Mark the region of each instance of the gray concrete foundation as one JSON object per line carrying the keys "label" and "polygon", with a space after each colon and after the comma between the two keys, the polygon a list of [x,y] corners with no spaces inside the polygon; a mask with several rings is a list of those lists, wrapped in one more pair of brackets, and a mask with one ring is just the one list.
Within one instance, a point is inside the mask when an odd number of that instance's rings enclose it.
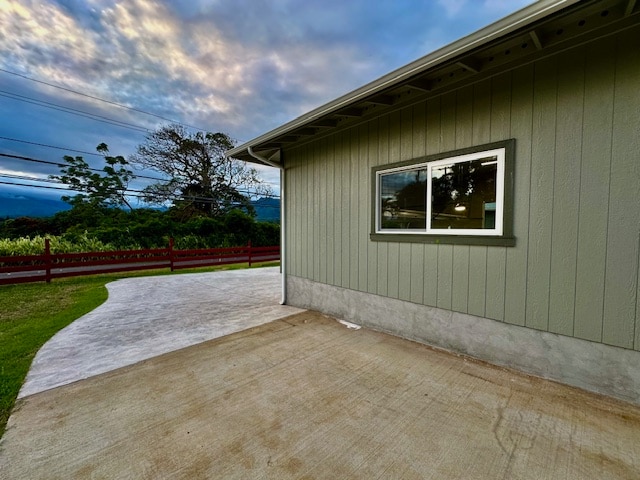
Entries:
{"label": "gray concrete foundation", "polygon": [[587,341],[503,323],[489,319],[328,285],[289,275],[287,279],[287,304],[301,308],[316,310],[370,328],[477,358],[498,365],[516,369],[534,375],[613,397],[640,405],[640,352]]}

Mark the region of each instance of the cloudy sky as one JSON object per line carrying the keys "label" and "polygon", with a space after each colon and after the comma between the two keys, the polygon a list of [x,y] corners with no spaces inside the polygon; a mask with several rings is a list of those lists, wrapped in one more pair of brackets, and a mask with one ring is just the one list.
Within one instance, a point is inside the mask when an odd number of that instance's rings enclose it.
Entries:
{"label": "cloudy sky", "polygon": [[[489,24],[529,4],[528,0],[53,0],[0,0],[0,154],[24,156],[57,163],[65,154],[80,155],[100,168],[100,157],[89,155],[101,141],[108,144],[112,155],[130,156],[150,131],[173,121],[194,129],[227,133],[239,143],[249,140],[331,100]],[[0,156],[0,182],[28,183],[8,176],[43,177],[58,172],[55,166]],[[263,176],[267,182],[277,182],[277,172],[265,168]],[[0,189],[12,189],[0,183]]]}

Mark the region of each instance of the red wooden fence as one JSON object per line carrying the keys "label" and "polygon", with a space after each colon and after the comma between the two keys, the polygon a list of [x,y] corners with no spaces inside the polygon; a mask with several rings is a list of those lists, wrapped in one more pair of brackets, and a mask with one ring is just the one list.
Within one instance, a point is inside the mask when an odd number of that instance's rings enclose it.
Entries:
{"label": "red wooden fence", "polygon": [[253,247],[250,242],[247,246],[207,249],[179,250],[173,249],[173,240],[170,240],[168,248],[56,254],[51,254],[49,240],[45,239],[45,254],[37,255],[0,257],[0,285],[44,281],[49,282],[54,278],[149,269],[169,268],[173,271],[179,269],[239,263],[253,263],[280,260],[280,246]]}

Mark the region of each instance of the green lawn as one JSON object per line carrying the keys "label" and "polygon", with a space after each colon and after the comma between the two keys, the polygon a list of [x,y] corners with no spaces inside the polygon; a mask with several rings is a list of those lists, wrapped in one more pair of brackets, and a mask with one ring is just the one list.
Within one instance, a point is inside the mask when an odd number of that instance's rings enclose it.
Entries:
{"label": "green lawn", "polygon": [[[35,355],[42,345],[58,331],[86,313],[94,309],[107,299],[106,283],[122,278],[138,276],[172,274],[166,270],[126,273],[118,273],[53,280],[51,284],[40,283],[0,286],[0,438],[4,432],[13,405]],[[173,274],[247,268],[247,263],[222,267],[212,267],[181,271]],[[279,264],[271,262],[259,266],[273,266]]]}

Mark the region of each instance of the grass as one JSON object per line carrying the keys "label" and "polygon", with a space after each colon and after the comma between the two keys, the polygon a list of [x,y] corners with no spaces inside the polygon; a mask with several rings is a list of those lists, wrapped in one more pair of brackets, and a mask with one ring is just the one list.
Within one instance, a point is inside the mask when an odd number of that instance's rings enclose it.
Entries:
{"label": "grass", "polygon": [[[0,439],[4,433],[9,415],[35,355],[45,342],[49,340],[54,334],[78,318],[99,306],[107,299],[106,284],[117,279],[143,276],[176,274],[247,268],[247,263],[220,267],[212,267],[183,270],[179,272],[171,272],[166,269],[140,272],[118,273],[60,279],[49,284],[39,283],[0,286]],[[270,262],[258,266],[276,266],[279,262]]]}

